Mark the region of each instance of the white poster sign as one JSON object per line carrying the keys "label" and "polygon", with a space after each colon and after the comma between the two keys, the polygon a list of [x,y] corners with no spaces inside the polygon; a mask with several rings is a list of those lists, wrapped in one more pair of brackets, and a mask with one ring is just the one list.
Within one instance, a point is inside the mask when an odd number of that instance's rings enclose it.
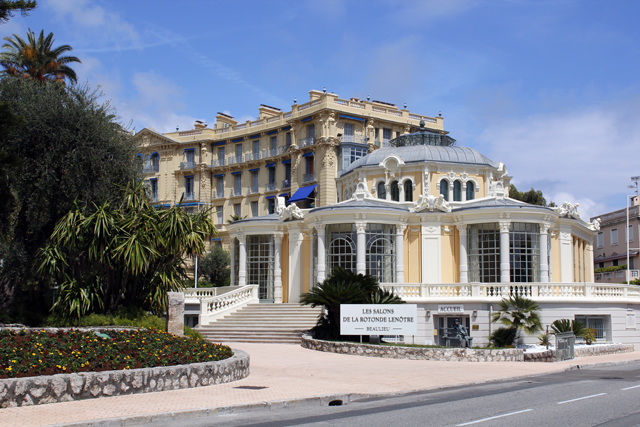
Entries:
{"label": "white poster sign", "polygon": [[636,317],[635,313],[631,312],[633,313],[627,313],[626,316],[626,329],[635,329],[636,327]]}
{"label": "white poster sign", "polygon": [[417,335],[417,306],[414,304],[341,304],[340,323],[340,331],[341,335]]}

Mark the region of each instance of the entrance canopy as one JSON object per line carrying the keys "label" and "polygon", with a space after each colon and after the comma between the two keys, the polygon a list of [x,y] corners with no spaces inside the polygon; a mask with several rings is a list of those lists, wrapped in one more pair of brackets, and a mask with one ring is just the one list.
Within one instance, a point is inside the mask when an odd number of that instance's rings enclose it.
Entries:
{"label": "entrance canopy", "polygon": [[317,185],[318,184],[316,184],[308,186],[299,188],[293,195],[289,200],[288,202],[291,203],[307,199],[309,196],[313,191]]}

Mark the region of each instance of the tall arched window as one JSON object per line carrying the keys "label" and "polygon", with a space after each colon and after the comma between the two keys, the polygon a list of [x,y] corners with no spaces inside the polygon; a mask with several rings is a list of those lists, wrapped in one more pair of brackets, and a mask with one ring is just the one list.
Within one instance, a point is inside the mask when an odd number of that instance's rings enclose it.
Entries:
{"label": "tall arched window", "polygon": [[440,194],[444,196],[444,200],[447,201],[449,201],[449,194],[448,181],[444,179],[440,181]]}
{"label": "tall arched window", "polygon": [[466,199],[467,201],[472,200],[475,198],[475,186],[473,182],[472,181],[468,181],[467,183],[466,190]]}
{"label": "tall arched window", "polygon": [[[354,224],[333,224],[327,226],[326,231],[327,241],[326,260],[327,276],[329,276],[333,268],[337,266],[341,266],[347,270],[356,271],[356,240]],[[324,256],[322,253],[318,256]]]}
{"label": "tall arched window", "polygon": [[385,184],[382,180],[381,182],[379,182],[377,186],[377,190],[378,198],[382,199],[386,199],[386,191]]}
{"label": "tall arched window", "polygon": [[455,180],[457,181],[454,181],[453,198],[454,201],[461,201],[461,183],[459,180]]}
{"label": "tall arched window", "polygon": [[391,200],[395,201],[399,201],[399,188],[398,183],[397,181],[393,181],[390,186],[390,188]]}
{"label": "tall arched window", "polygon": [[159,171],[159,157],[158,153],[153,153],[151,157],[151,165],[154,173]]}
{"label": "tall arched window", "polygon": [[380,224],[367,224],[366,229],[366,273],[375,277],[379,282],[386,283],[392,283],[396,281],[396,269],[395,236],[396,230],[394,225]]}
{"label": "tall arched window", "polygon": [[405,201],[410,202],[414,201],[413,200],[413,185],[411,181],[410,180],[406,180],[403,185],[404,189],[404,197]]}

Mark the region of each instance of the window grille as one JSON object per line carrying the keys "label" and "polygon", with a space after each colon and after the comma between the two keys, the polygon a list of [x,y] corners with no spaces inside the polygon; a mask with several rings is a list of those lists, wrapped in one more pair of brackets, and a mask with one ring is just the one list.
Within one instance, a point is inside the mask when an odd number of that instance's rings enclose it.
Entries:
{"label": "window grille", "polygon": [[500,231],[497,223],[487,223],[485,224],[474,224],[469,226],[468,239],[469,277],[470,282],[492,283],[496,283],[500,282]]}
{"label": "window grille", "polygon": [[456,201],[461,201],[461,183],[459,180],[455,180],[457,181],[454,181],[453,195],[453,200]]}
{"label": "window grille", "polygon": [[381,181],[381,182],[378,183],[377,188],[377,194],[379,199],[386,199],[386,192],[385,183]]}
{"label": "window grille", "polygon": [[247,238],[247,276],[249,285],[258,285],[259,299],[266,301],[273,301],[274,297],[274,248],[272,235],[249,235]]}
{"label": "window grille", "polygon": [[396,277],[395,226],[384,224],[367,224],[365,232],[366,234],[366,273],[372,275],[381,283],[396,283]]}
{"label": "window grille", "polygon": [[510,228],[510,278],[511,282],[540,282],[540,250],[539,225],[530,223],[511,223]]}
{"label": "window grille", "polygon": [[444,196],[444,200],[447,201],[449,201],[449,184],[447,180],[444,179],[440,181],[440,194]]}
{"label": "window grille", "polygon": [[475,198],[475,186],[473,182],[469,181],[467,182],[466,191],[466,199],[467,201],[472,200]]}
{"label": "window grille", "polygon": [[406,202],[412,202],[413,200],[413,185],[411,181],[410,180],[406,180],[403,185],[404,187],[404,198]]}
{"label": "window grille", "polygon": [[333,224],[327,226],[326,238],[327,244],[327,258],[326,267],[328,276],[333,268],[337,266],[341,266],[347,270],[356,271],[356,234],[353,224]]}
{"label": "window grille", "polygon": [[395,201],[399,201],[399,188],[398,183],[397,181],[393,181],[390,186],[390,190],[391,200]]}

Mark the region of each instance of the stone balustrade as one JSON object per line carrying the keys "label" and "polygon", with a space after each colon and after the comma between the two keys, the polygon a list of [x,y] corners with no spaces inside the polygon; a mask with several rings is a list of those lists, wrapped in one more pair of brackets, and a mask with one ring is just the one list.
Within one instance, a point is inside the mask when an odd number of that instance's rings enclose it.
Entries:
{"label": "stone balustrade", "polygon": [[220,295],[209,298],[202,299],[200,302],[200,325],[207,325],[221,317],[237,310],[248,304],[259,302],[258,289],[259,285],[246,285]]}

